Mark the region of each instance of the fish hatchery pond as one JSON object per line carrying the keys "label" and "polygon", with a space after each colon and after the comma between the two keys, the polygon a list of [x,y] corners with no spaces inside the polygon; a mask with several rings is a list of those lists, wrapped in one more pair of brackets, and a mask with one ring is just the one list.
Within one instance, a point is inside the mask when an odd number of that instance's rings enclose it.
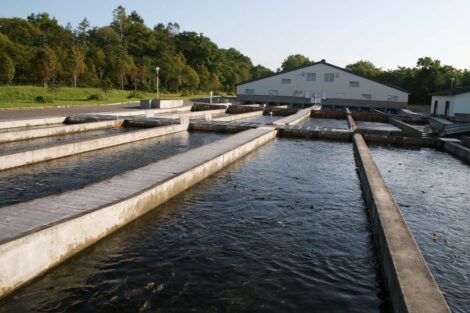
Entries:
{"label": "fish hatchery pond", "polygon": [[462,313],[469,312],[470,304],[470,217],[469,213],[470,205],[470,168],[461,161],[450,156],[446,153],[427,148],[417,149],[406,149],[378,146],[371,146],[370,149],[379,167],[401,210],[403,215],[451,309],[455,313]]}
{"label": "fish hatchery pond", "polygon": [[[93,312],[97,311],[204,312],[391,312],[383,287],[374,245],[356,167],[351,143],[276,139],[197,185],[180,194],[138,220],[99,242],[0,302],[0,312]],[[71,188],[151,162],[159,149],[147,143],[135,143],[131,154],[124,146],[94,153],[94,160],[104,160],[95,167],[85,156],[53,161],[70,175],[75,172]],[[56,184],[57,172],[48,178],[43,164],[32,167],[4,172],[22,192],[3,184],[2,193],[3,205],[14,203],[12,192],[23,201],[54,192],[59,183],[43,192],[30,192],[39,181]],[[185,150],[189,143],[215,139],[220,135],[190,134],[191,139],[175,136],[173,145],[184,144]]]}

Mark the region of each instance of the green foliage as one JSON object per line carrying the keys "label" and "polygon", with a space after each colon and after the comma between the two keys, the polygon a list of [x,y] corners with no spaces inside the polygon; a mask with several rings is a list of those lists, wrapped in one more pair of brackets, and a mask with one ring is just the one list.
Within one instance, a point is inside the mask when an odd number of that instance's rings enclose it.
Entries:
{"label": "green foliage", "polygon": [[293,55],[289,55],[282,63],[280,71],[285,71],[297,68],[307,64],[312,63],[309,58],[304,56],[300,54],[297,54]]}
{"label": "green foliage", "polygon": [[[114,86],[123,89],[156,91],[156,78],[155,67],[160,66],[160,89],[165,92],[178,92],[185,89],[192,93],[202,90],[206,92],[210,90],[233,91],[235,83],[252,78],[252,64],[250,59],[234,49],[221,49],[206,36],[193,32],[181,32],[179,23],[158,24],[152,29],[146,26],[141,16],[133,10],[129,15],[124,7],[120,6],[113,11],[113,19],[109,26],[93,27],[85,17],[74,30],[69,24],[65,27],[58,24],[57,20],[46,13],[32,14],[25,19],[13,18],[0,18],[0,51],[4,52],[1,65],[9,70],[3,70],[2,82],[10,81],[14,84],[41,84],[46,87],[53,78],[64,85],[97,87],[108,89],[103,83],[106,79]],[[12,75],[13,67],[17,71]]]}
{"label": "green foliage", "polygon": [[133,91],[129,93],[127,97],[129,99],[142,99],[144,98],[144,94],[141,92],[135,91]]}
{"label": "green foliage", "polygon": [[346,66],[346,69],[360,75],[371,78],[376,78],[381,76],[382,70],[381,68],[377,68],[372,62],[365,60],[361,60],[357,62]]}
{"label": "green foliage", "polygon": [[42,96],[39,96],[35,97],[35,102],[40,103],[53,103],[54,101],[53,97]]}
{"label": "green foliage", "polygon": [[95,93],[97,94],[93,94],[89,96],[88,96],[87,100],[106,100],[106,95],[102,93]]}
{"label": "green foliage", "polygon": [[15,65],[13,61],[9,55],[4,52],[0,52],[0,82],[7,85],[11,83],[15,75]]}
{"label": "green foliage", "polygon": [[[418,58],[416,66],[412,68],[404,67],[398,67],[398,69],[385,71],[375,66],[369,61],[362,60],[353,64],[346,66],[347,69],[357,74],[399,87],[405,88],[411,93],[409,103],[430,104],[430,98],[429,93],[435,91],[452,87],[470,85],[470,73],[466,70],[463,71],[447,65],[442,65],[439,60],[434,60],[430,57]],[[454,81],[452,85],[452,77]]]}

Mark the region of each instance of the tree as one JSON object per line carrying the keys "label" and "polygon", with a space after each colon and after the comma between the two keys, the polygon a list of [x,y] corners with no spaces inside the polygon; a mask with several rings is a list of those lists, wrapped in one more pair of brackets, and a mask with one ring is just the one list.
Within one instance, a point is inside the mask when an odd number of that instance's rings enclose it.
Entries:
{"label": "tree", "polygon": [[290,55],[282,62],[281,67],[281,71],[285,71],[294,69],[313,62],[308,58],[300,54],[296,54],[294,55]]}
{"label": "tree", "polygon": [[105,95],[105,97],[107,96],[108,92],[112,89],[113,85],[110,79],[109,78],[105,78],[102,83],[102,85],[101,87]]}
{"label": "tree", "polygon": [[372,62],[365,60],[361,60],[357,62],[346,66],[346,69],[356,74],[370,78],[377,78],[381,75],[382,71],[381,69],[376,67]]}
{"label": "tree", "polygon": [[113,19],[114,17],[113,23],[118,30],[119,32],[120,39],[121,43],[123,41],[125,24],[127,19],[125,7],[119,6],[113,11]]}
{"label": "tree", "polygon": [[0,52],[0,82],[1,82],[7,85],[11,83],[14,77],[15,73],[15,65],[13,61],[10,57],[9,55],[4,52]]}
{"label": "tree", "polygon": [[118,55],[116,60],[115,67],[115,72],[119,81],[120,89],[124,91],[124,86],[126,82],[126,75],[128,74],[131,63],[132,65],[132,60],[127,54],[123,53]]}
{"label": "tree", "polygon": [[99,77],[99,85],[101,88],[102,81],[106,68],[107,63],[106,60],[106,56],[103,50],[99,48],[94,48],[89,54],[89,59],[91,63],[95,66],[95,68],[98,73]]}
{"label": "tree", "polygon": [[56,72],[59,68],[58,60],[55,54],[51,49],[47,48],[39,48],[34,58],[33,62],[36,70],[36,74],[40,76],[43,86],[47,88],[49,82],[54,76]]}
{"label": "tree", "polygon": [[77,80],[78,76],[84,72],[85,68],[85,63],[83,54],[79,48],[77,47],[72,47],[71,51],[70,52],[70,71],[72,75],[73,80],[73,84],[76,89],[77,86]]}
{"label": "tree", "polygon": [[265,67],[261,65],[257,65],[257,66],[252,67],[251,71],[251,75],[252,79],[257,79],[261,78],[274,74],[274,72],[268,68]]}
{"label": "tree", "polygon": [[133,65],[130,69],[129,74],[130,78],[134,85],[134,90],[136,91],[138,87],[139,83],[140,83],[147,79],[150,75],[148,71],[145,68]]}
{"label": "tree", "polygon": [[76,36],[82,47],[86,45],[88,42],[88,29],[90,28],[90,24],[86,17],[79,23],[79,24],[76,31]]}

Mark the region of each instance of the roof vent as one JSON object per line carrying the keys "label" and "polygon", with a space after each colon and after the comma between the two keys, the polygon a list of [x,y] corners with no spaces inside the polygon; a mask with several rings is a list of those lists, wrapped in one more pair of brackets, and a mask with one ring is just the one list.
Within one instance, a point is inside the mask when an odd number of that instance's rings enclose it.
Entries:
{"label": "roof vent", "polygon": [[327,60],[323,59],[322,58],[321,63],[326,63],[326,61]]}

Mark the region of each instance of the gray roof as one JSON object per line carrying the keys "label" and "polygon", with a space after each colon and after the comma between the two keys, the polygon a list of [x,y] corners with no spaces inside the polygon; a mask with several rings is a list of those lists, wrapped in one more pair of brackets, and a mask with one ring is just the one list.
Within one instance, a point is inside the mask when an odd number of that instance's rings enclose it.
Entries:
{"label": "gray roof", "polygon": [[287,73],[319,64],[324,64],[337,69],[368,80],[387,86],[401,91],[409,94],[410,92],[406,89],[389,84],[361,75],[335,65],[328,63],[323,59],[323,60],[316,62],[311,63],[292,69],[276,73],[259,78],[241,82],[234,85],[236,86],[246,84],[252,82],[257,81],[271,77]]}
{"label": "gray roof", "polygon": [[464,93],[470,92],[470,86],[465,86],[463,87],[459,87],[442,90],[434,92],[430,94],[431,96],[450,95],[456,95]]}

